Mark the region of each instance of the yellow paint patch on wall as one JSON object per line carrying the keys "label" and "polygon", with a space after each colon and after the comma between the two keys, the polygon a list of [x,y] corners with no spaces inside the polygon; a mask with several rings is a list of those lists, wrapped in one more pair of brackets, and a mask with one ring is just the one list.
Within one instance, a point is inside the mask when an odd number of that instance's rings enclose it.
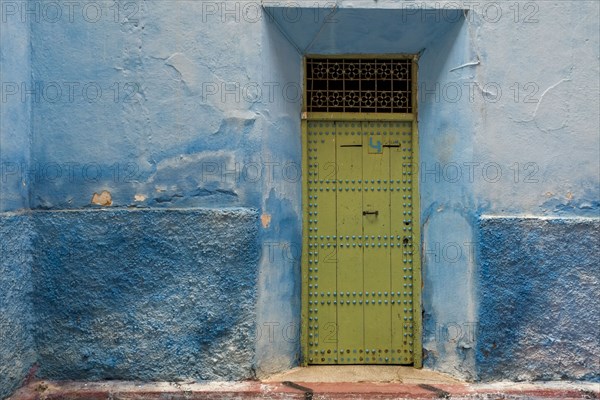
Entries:
{"label": "yellow paint patch on wall", "polygon": [[261,221],[263,228],[267,228],[270,226],[271,218],[272,218],[270,214],[262,214],[261,217]]}
{"label": "yellow paint patch on wall", "polygon": [[100,193],[101,194],[94,193],[92,198],[91,203],[94,204],[102,206],[111,206],[112,204],[112,198],[111,193],[105,190]]}

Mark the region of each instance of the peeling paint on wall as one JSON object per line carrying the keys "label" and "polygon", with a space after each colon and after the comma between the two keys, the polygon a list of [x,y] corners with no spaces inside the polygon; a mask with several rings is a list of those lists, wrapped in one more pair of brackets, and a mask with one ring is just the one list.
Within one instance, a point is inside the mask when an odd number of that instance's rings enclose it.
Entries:
{"label": "peeling paint on wall", "polygon": [[102,191],[100,194],[96,193],[93,194],[91,201],[92,204],[103,206],[111,206],[112,204],[112,197],[109,191]]}
{"label": "peeling paint on wall", "polygon": [[267,214],[262,214],[261,217],[261,222],[264,229],[269,228],[269,227],[271,220],[271,215]]}
{"label": "peeling paint on wall", "polygon": [[[31,230],[23,236],[35,238],[36,267],[49,281],[35,275],[37,318],[61,317],[59,324],[32,328],[38,343],[69,346],[68,332],[75,332],[74,348],[53,352],[50,345],[36,355],[0,347],[0,360],[18,359],[19,369],[0,361],[12,388],[36,358],[42,361],[41,375],[69,378],[132,377],[138,364],[155,370],[138,370],[140,379],[175,377],[173,361],[211,371],[206,375],[189,369],[185,375],[212,378],[219,374],[206,365],[222,361],[223,377],[239,379],[267,375],[299,364],[301,223],[301,93],[303,51],[318,54],[369,53],[419,53],[419,110],[421,207],[424,284],[423,292],[425,367],[470,379],[558,377],[554,356],[567,354],[591,335],[589,329],[578,336],[568,327],[557,327],[545,338],[534,326],[504,314],[498,301],[526,291],[521,281],[508,288],[510,268],[541,265],[564,287],[598,288],[594,277],[581,270],[577,278],[547,258],[573,262],[543,245],[544,227],[554,232],[546,239],[560,247],[557,236],[572,226],[559,221],[577,216],[597,220],[600,207],[597,121],[598,99],[598,1],[530,2],[534,15],[493,2],[505,12],[496,22],[486,11],[487,1],[467,11],[454,10],[456,2],[423,0],[421,9],[400,9],[397,1],[340,0],[336,9],[299,8],[300,18],[294,22],[277,7],[258,21],[203,13],[203,2],[140,1],[134,17],[115,20],[23,23],[19,15],[2,25],[0,56],[2,82],[47,85],[68,83],[77,82],[76,97],[53,102],[18,92],[1,105],[0,211],[33,210]],[[252,263],[213,264],[234,254],[218,246],[240,240],[238,226],[217,223],[229,207],[251,209],[258,248],[235,248],[251,252]],[[256,299],[254,320],[245,311],[221,324],[215,312],[236,290],[242,284]],[[184,322],[203,320],[202,328],[178,331],[152,310],[158,299],[166,307],[200,305]],[[94,266],[100,282],[98,301],[78,297],[76,303],[53,293],[88,285],[80,265]],[[591,361],[597,348],[586,344],[579,356],[579,368],[562,360],[568,378],[595,378]],[[530,372],[523,358],[511,364],[518,348],[503,345],[495,335],[513,324],[521,328],[507,333],[535,357]],[[128,302],[144,312],[118,310],[111,295],[119,289],[134,293],[134,282],[149,290]],[[154,285],[154,273],[195,296],[185,300]],[[157,208],[169,212],[185,208],[200,219],[180,215],[157,228]],[[7,305],[22,328],[32,313],[19,301]],[[547,304],[566,305],[564,298],[531,299],[531,318]],[[193,268],[207,268],[220,286],[204,288]],[[60,314],[66,308],[85,319],[89,301],[94,305],[95,321],[70,319]],[[154,245],[185,260],[176,266],[151,251]],[[539,226],[518,220],[525,214],[556,220]],[[481,214],[512,216],[506,221],[481,225]],[[504,265],[496,265],[493,239],[505,247]],[[55,245],[68,238],[83,251],[73,254]],[[515,238],[536,242],[520,254],[511,243]],[[256,343],[235,329],[256,324]],[[567,242],[588,236],[589,229],[577,225]],[[117,219],[116,227],[92,208],[111,205],[104,212]],[[131,337],[109,335],[111,323],[131,333]],[[198,284],[192,288],[168,271],[170,267]],[[155,350],[150,360],[134,356],[146,345]],[[101,87],[103,95],[90,101],[86,87]],[[104,270],[101,261],[123,267],[124,274]],[[542,289],[548,280],[542,273],[529,276]],[[256,275],[255,293],[246,284],[249,270]],[[223,356],[241,349],[239,365]],[[128,254],[127,264],[115,258],[114,247]],[[581,265],[588,265],[594,255],[581,250]],[[187,360],[184,354],[194,343],[202,348]],[[150,224],[157,236],[148,235],[139,222]],[[481,295],[482,288],[498,294],[495,300]],[[164,342],[158,343],[153,332],[164,332]],[[15,337],[27,343],[27,328]],[[207,292],[215,302],[200,303]],[[571,316],[587,317],[567,307]],[[91,240],[79,243],[78,232]],[[54,308],[42,305],[50,297]],[[194,210],[210,207],[214,213]],[[129,207],[141,214],[126,214]]]}

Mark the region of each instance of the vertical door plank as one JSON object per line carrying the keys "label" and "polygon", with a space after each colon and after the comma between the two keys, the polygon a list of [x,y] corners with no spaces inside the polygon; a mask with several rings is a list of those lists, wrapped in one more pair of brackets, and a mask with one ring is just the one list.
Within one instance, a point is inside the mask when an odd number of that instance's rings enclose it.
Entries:
{"label": "vertical door plank", "polygon": [[338,315],[338,364],[356,364],[364,361],[363,308],[363,257],[360,237],[363,235],[362,228],[362,192],[358,190],[361,186],[359,182],[362,178],[363,163],[361,126],[361,122],[336,122],[337,162],[338,169],[337,212],[337,242],[338,256],[337,291],[336,296]]}
{"label": "vertical door plank", "polygon": [[382,122],[363,122],[363,214],[363,249],[365,304],[364,313],[365,349],[365,362],[372,364],[391,363],[391,320],[390,249],[387,242],[390,234],[390,200],[387,186],[389,180],[390,148],[385,146],[389,144],[389,135],[383,135]]}
{"label": "vertical door plank", "polygon": [[336,305],[326,297],[326,293],[332,293],[336,291],[336,251],[332,237],[336,235],[336,196],[335,123],[326,121],[309,121],[308,126],[308,164],[309,168],[308,187],[308,255],[308,295],[308,358],[310,364],[329,364],[333,362],[332,355],[337,348],[337,334]]}

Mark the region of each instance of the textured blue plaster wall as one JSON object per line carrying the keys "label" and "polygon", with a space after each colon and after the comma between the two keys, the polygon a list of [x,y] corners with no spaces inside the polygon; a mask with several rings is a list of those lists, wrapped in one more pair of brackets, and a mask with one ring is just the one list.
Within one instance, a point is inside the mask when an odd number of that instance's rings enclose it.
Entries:
{"label": "textured blue plaster wall", "polygon": [[[597,379],[600,372],[598,341],[598,234],[600,183],[598,172],[600,139],[595,118],[599,105],[598,96],[593,95],[599,88],[600,35],[597,25],[600,3],[592,1],[581,1],[574,6],[569,2],[537,2],[535,16],[526,24],[522,19],[502,18],[494,23],[472,23],[476,54],[480,64],[475,67],[477,84],[497,93],[486,100],[479,96],[475,104],[482,109],[473,143],[474,161],[496,164],[495,171],[485,180],[480,173],[472,185],[477,208],[484,217],[478,225],[477,243],[481,246],[478,258],[478,303],[477,373],[481,379]],[[563,56],[555,58],[557,48]]]}
{"label": "textured blue plaster wall", "polygon": [[27,96],[22,96],[22,89],[30,89],[31,72],[30,51],[30,27],[28,22],[22,22],[20,18],[9,18],[5,9],[7,5],[3,3],[0,8],[2,12],[0,20],[0,212],[29,208],[28,168],[30,159],[31,123],[31,99]]}
{"label": "textured blue plaster wall", "polygon": [[[425,366],[470,379],[477,378],[475,345],[469,330],[486,311],[477,302],[477,263],[486,263],[469,252],[476,241],[479,214],[542,214],[560,218],[575,215],[598,216],[598,138],[595,124],[598,105],[598,57],[597,2],[539,2],[536,23],[523,23],[525,9],[517,22],[507,8],[499,21],[490,22],[484,4],[469,13],[449,12],[456,2],[423,1],[417,4],[427,12],[401,11],[398,1],[340,0],[337,13],[329,20],[330,5],[321,3],[319,10],[303,8],[300,14],[274,7],[271,17],[242,14],[242,2],[223,12],[222,3],[143,1],[122,10],[115,22],[113,2],[98,2],[103,17],[93,22],[78,10],[72,21],[20,23],[11,28],[18,38],[2,45],[2,50],[13,47],[27,60],[29,28],[31,33],[31,74],[26,60],[10,66],[10,73],[43,89],[55,82],[64,89],[60,101],[38,100],[13,103],[12,122],[0,132],[13,144],[10,158],[29,165],[31,173],[10,175],[9,209],[26,208],[30,192],[32,209],[87,210],[92,195],[106,189],[112,194],[113,207],[143,207],[149,222],[158,215],[148,208],[243,207],[257,209],[263,223],[257,232],[259,255],[256,353],[253,360],[259,376],[292,366],[298,361],[299,291],[299,257],[301,213],[301,184],[293,168],[300,164],[300,98],[280,90],[284,84],[300,85],[302,53],[421,53],[419,79],[420,172],[423,237],[423,290]],[[480,167],[471,181],[466,163],[497,163],[502,169],[501,180],[483,179]],[[52,261],[65,259],[55,245],[38,250],[36,269],[52,268]],[[68,230],[102,214],[88,210],[89,216],[79,210],[80,222],[58,217],[55,228]],[[524,84],[537,83],[537,101],[524,103]],[[101,248],[90,244],[81,260],[93,266]],[[92,101],[94,90],[84,95],[86,85],[102,87],[102,96]],[[461,178],[455,181],[446,166],[460,165]],[[538,167],[533,180],[524,181],[530,162]],[[517,82],[521,91],[515,102],[511,87]],[[500,85],[503,95],[494,94],[488,83]],[[457,85],[463,89],[457,101],[451,89]],[[518,180],[509,167],[519,164]],[[450,252],[455,246],[463,253],[457,258]],[[66,85],[77,86],[71,99]],[[570,56],[557,59],[554,54],[561,51]],[[110,282],[97,289],[110,292]],[[28,122],[30,101],[33,119]],[[42,289],[38,296],[52,296]],[[107,376],[117,370],[106,367]]]}
{"label": "textured blue plaster wall", "polygon": [[21,215],[2,213],[0,217],[0,362],[0,398],[7,396],[22,383],[28,372],[36,360],[35,347],[32,333],[33,321],[31,302],[32,287],[31,282],[31,221],[27,215]]}
{"label": "textured blue plaster wall", "polygon": [[[492,93],[501,90],[498,96],[489,96],[488,101],[478,94],[475,103],[482,110],[473,144],[475,160],[484,163],[496,163],[500,168],[500,179],[481,179],[481,173],[475,182],[474,191],[478,205],[484,214],[565,217],[576,215],[599,218],[600,178],[598,174],[600,139],[597,120],[600,99],[595,95],[600,89],[600,33],[598,29],[600,3],[596,1],[558,2],[536,2],[536,10],[530,22],[523,22],[524,13],[516,22],[514,17],[500,18],[496,23],[488,23],[484,20],[472,25],[475,48],[480,64],[474,67],[478,84]],[[554,56],[559,50],[561,57]],[[495,176],[493,168],[490,175]]]}
{"label": "textured blue plaster wall", "polygon": [[30,119],[31,103],[20,95],[22,84],[30,82],[30,58],[29,24],[16,19],[5,18],[3,9],[0,20],[0,398],[7,396],[22,383],[36,359],[32,330],[31,285],[31,224],[28,215],[11,212],[28,208],[29,190],[27,172],[30,156]]}
{"label": "textured blue plaster wall", "polygon": [[[260,161],[260,117],[255,110],[260,101],[245,101],[251,96],[241,92],[248,83],[261,83],[260,26],[234,18],[223,22],[219,16],[203,18],[203,2],[183,1],[179,2],[146,1],[130,3],[127,10],[121,8],[120,19],[115,21],[110,2],[98,2],[104,16],[97,22],[89,22],[78,12],[72,23],[68,19],[53,23],[32,23],[32,48],[33,80],[44,87],[55,81],[64,89],[59,101],[41,101],[33,103],[33,158],[42,171],[33,186],[32,209],[80,208],[89,205],[93,192],[111,191],[114,206],[172,207],[260,205],[260,189],[253,170],[244,175],[246,164]],[[239,85],[230,95],[223,84]],[[66,86],[73,81],[74,93],[70,98]]]}
{"label": "textured blue plaster wall", "polygon": [[261,180],[262,193],[261,210],[265,219],[261,231],[262,255],[260,263],[259,296],[257,322],[260,334],[257,339],[256,350],[257,373],[262,376],[296,366],[300,357],[300,294],[301,286],[300,263],[301,241],[301,143],[300,126],[301,96],[294,89],[301,90],[301,55],[281,34],[271,19],[266,17],[261,24],[262,33],[261,56],[264,60],[260,82],[275,82],[288,87],[287,95],[283,94],[273,101],[265,98],[260,107],[262,134],[261,158],[273,164],[276,175]]}
{"label": "textured blue plaster wall", "polygon": [[39,234],[34,243],[33,298],[36,320],[35,336],[40,369],[37,376],[50,379],[197,380],[240,380],[254,377],[255,311],[258,249],[257,236],[258,223],[256,210],[247,209],[130,211],[126,210],[94,211],[38,212],[34,223]]}
{"label": "textured blue plaster wall", "polygon": [[580,218],[554,219],[521,218],[481,218],[479,227],[481,263],[478,269],[480,309],[477,337],[477,366],[479,377],[484,380],[502,379],[509,380],[544,380],[577,379],[600,380],[600,348],[600,300],[598,296],[600,273],[598,258],[600,251],[600,223],[598,219]]}
{"label": "textured blue plaster wall", "polygon": [[[91,23],[78,13],[72,22],[67,19],[52,24],[43,22],[32,25],[33,80],[43,85],[55,81],[64,87],[70,81],[78,84],[72,100],[65,91],[60,102],[39,101],[33,104],[33,159],[40,172],[33,183],[32,209],[52,210],[98,208],[89,204],[93,194],[106,190],[112,194],[112,207],[162,208],[221,207],[249,207],[258,210],[266,222],[257,233],[260,243],[260,267],[256,346],[259,350],[255,361],[258,370],[267,373],[287,368],[297,363],[299,318],[300,170],[299,116],[301,97],[294,89],[301,89],[300,57],[262,15],[261,7],[255,8],[260,18],[240,13],[240,3],[233,4],[229,9],[238,9],[224,18],[220,8],[225,3],[144,1],[121,11],[121,18],[115,22],[111,2],[98,2],[104,13],[99,21]],[[100,85],[103,95],[91,103],[82,92],[85,85]],[[269,327],[277,324],[276,333],[272,334]],[[215,230],[214,235],[230,235]],[[115,98],[115,87],[122,91]]]}

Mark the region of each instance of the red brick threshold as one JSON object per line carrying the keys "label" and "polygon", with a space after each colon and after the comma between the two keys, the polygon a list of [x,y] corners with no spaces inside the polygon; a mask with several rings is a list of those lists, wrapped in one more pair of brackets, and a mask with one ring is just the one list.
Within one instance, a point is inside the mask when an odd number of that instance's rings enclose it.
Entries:
{"label": "red brick threshold", "polygon": [[352,383],[304,383],[300,382],[288,383],[234,382],[186,383],[143,383],[114,381],[106,382],[66,382],[34,381],[17,391],[9,400],[77,400],[81,399],[98,400],[165,400],[278,399],[401,399],[435,399],[439,398],[468,399],[600,399],[600,384],[571,384],[555,382],[551,384],[507,383],[497,384],[432,384],[372,383],[368,382]]}

